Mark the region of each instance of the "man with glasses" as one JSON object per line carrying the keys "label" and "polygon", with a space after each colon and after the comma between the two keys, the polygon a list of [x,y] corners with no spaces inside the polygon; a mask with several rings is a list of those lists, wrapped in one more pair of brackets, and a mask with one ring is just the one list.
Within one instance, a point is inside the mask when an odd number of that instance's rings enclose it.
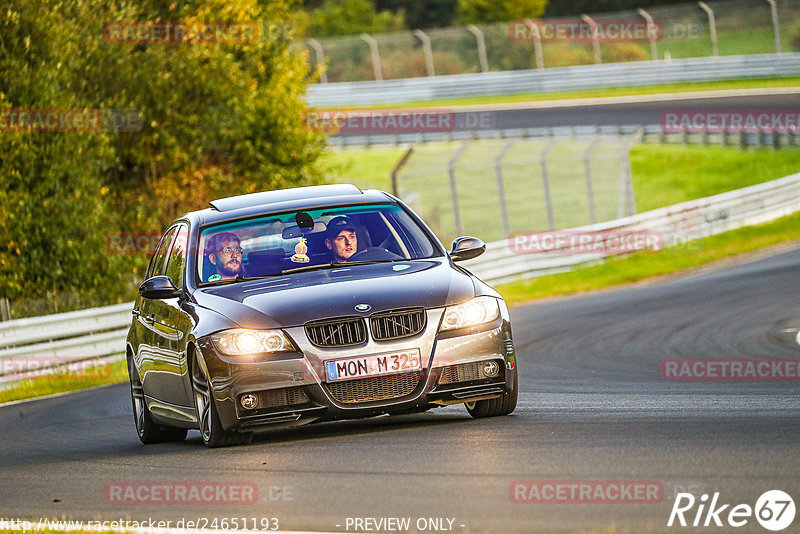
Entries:
{"label": "man with glasses", "polygon": [[233,279],[239,276],[246,276],[242,264],[243,250],[240,245],[240,239],[236,234],[229,232],[226,232],[216,235],[211,238],[206,250],[209,251],[207,257],[216,270],[216,274],[212,274],[207,280],[211,282],[221,280]]}

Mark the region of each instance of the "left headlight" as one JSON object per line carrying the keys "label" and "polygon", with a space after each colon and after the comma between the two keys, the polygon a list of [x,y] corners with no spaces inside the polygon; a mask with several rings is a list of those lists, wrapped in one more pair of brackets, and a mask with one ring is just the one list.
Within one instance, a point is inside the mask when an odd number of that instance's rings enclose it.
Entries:
{"label": "left headlight", "polygon": [[232,329],[214,334],[210,336],[217,350],[226,355],[236,356],[267,353],[289,352],[297,350],[282,330],[266,330]]}
{"label": "left headlight", "polygon": [[459,305],[449,306],[445,309],[444,316],[439,331],[446,331],[475,326],[486,323],[492,322],[498,318],[500,314],[500,310],[497,298],[486,296],[479,296]]}

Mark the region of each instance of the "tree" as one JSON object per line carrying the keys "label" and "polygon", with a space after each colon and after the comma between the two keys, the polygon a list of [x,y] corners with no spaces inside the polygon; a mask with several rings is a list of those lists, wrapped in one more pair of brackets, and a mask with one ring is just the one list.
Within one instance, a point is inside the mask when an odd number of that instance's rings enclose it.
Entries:
{"label": "tree", "polygon": [[528,18],[534,19],[543,16],[548,0],[458,0],[458,20],[460,24],[484,24],[496,22],[505,22]]}
{"label": "tree", "polygon": [[309,27],[310,36],[321,37],[351,35],[363,33],[381,33],[404,30],[403,12],[393,13],[386,11],[377,12],[374,3],[370,0],[325,0],[319,7],[310,11],[309,16],[310,20]]}
{"label": "tree", "polygon": [[[0,109],[133,109],[141,116],[142,130],[133,133],[0,131],[0,243],[0,297],[40,296],[45,290],[92,289],[111,298],[132,298],[117,282],[142,275],[147,256],[108,256],[102,244],[108,232],[160,232],[171,219],[185,211],[204,208],[211,199],[254,191],[318,183],[322,180],[316,162],[326,149],[323,136],[304,127],[305,104],[301,97],[307,83],[308,68],[304,56],[290,48],[293,36],[289,1],[219,0],[167,4],[157,1],[108,3],[101,0],[12,0],[0,24]],[[227,20],[256,28],[256,37],[234,44],[217,42],[170,44],[150,41],[131,44],[104,37],[104,25],[114,21],[179,21],[188,24]]]}

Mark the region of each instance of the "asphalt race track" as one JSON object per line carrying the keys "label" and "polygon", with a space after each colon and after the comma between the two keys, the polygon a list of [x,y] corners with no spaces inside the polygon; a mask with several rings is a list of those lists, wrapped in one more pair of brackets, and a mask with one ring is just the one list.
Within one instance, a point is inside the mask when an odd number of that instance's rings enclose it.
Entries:
{"label": "asphalt race track", "polygon": [[[602,126],[660,124],[662,113],[666,111],[706,111],[714,113],[723,111],[766,110],[792,111],[797,109],[798,95],[797,89],[775,89],[776,94],[748,94],[721,96],[680,95],[675,94],[659,98],[651,96],[628,97],[600,100],[590,105],[576,101],[548,101],[529,103],[515,103],[490,106],[468,106],[455,108],[455,119],[453,131],[472,130],[484,130],[597,125]],[[338,134],[345,137],[365,135],[362,131],[349,132],[345,130]],[[448,108],[434,107],[435,111],[443,112]]]}
{"label": "asphalt race track", "polygon": [[[207,518],[278,518],[280,530],[355,531],[352,518],[410,518],[411,530],[432,525],[427,519],[443,518],[439,531],[466,532],[634,532],[731,531],[731,527],[666,528],[676,492],[720,493],[719,503],[754,505],[762,492],[778,488],[800,499],[800,395],[797,382],[678,382],[661,380],[659,361],[671,357],[800,358],[796,337],[800,323],[800,253],[799,249],[763,259],[636,288],[557,300],[514,309],[512,315],[521,374],[520,404],[513,416],[473,421],[460,405],[415,415],[319,425],[258,435],[251,446],[206,450],[195,431],[184,443],[142,446],[135,436],[128,389],[125,384],[0,408],[1,447],[0,476],[0,517],[37,519],[43,516],[94,519],[171,520]],[[516,480],[540,481],[569,480],[652,481],[664,488],[655,504],[538,504],[510,502],[509,489]],[[151,502],[135,505],[108,504],[104,491],[108,484],[131,482],[233,482],[258,486],[256,504],[166,505]],[[736,532],[767,532],[752,519]],[[797,532],[799,517],[786,532]],[[697,506],[686,514],[691,523]]]}

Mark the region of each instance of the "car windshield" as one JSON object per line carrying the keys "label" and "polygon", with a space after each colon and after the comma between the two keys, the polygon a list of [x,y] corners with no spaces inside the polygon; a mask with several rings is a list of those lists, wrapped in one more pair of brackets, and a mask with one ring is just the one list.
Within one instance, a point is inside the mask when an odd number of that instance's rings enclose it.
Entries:
{"label": "car windshield", "polygon": [[312,210],[304,210],[275,214],[208,227],[201,231],[198,264],[198,273],[201,283],[223,283],[237,279],[279,275],[295,271],[321,269],[347,264],[372,263],[428,258],[438,254],[435,245],[419,225],[400,206],[392,204],[345,206]]}

